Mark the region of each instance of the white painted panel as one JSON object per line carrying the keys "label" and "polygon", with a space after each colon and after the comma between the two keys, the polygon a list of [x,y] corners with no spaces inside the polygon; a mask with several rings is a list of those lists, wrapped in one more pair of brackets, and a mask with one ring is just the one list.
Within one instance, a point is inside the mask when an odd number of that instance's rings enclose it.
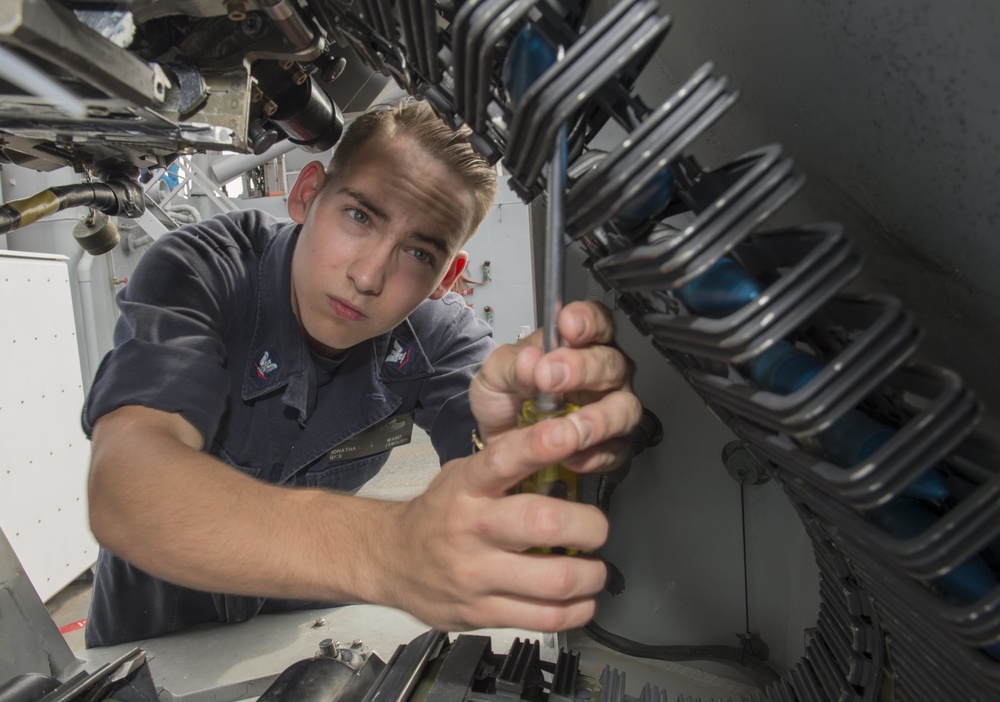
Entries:
{"label": "white painted panel", "polygon": [[530,229],[528,209],[506,185],[505,179],[501,177],[495,204],[478,230],[465,247],[470,256],[466,277],[476,281],[483,281],[482,263],[489,260],[491,280],[484,285],[470,285],[474,293],[465,297],[477,317],[488,321],[485,309],[491,306],[494,337],[499,343],[513,343],[521,326],[535,327]]}
{"label": "white painted panel", "polygon": [[87,527],[85,487],[90,447],[80,427],[83,390],[66,258],[61,256],[0,252],[0,362],[3,368],[0,385],[0,525],[43,601],[59,591],[96,561],[97,547]]}

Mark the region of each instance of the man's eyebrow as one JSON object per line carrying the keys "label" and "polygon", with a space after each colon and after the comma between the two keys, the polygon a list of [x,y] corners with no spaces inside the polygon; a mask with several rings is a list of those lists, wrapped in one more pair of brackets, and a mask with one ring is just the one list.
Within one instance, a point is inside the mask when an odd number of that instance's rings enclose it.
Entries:
{"label": "man's eyebrow", "polygon": [[383,221],[388,221],[390,218],[388,214],[368,199],[363,193],[345,187],[340,190],[356,201],[360,205],[371,212],[372,215]]}
{"label": "man's eyebrow", "polygon": [[[389,215],[369,200],[363,193],[349,188],[344,187],[339,190],[353,199],[377,218],[388,223],[390,219]],[[434,248],[441,254],[445,256],[449,255],[450,251],[447,245],[441,238],[425,234],[416,231],[413,236],[422,242]]]}
{"label": "man's eyebrow", "polygon": [[417,232],[413,234],[413,236],[428,245],[438,250],[441,255],[446,256],[450,253],[445,243],[439,238]]}

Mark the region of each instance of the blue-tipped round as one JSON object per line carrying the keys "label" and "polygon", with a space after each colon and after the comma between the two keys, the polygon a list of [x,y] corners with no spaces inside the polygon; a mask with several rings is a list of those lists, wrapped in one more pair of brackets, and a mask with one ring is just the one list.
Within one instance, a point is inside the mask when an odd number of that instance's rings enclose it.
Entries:
{"label": "blue-tipped round", "polygon": [[820,444],[827,458],[838,465],[848,467],[861,463],[885,443],[894,433],[892,429],[857,410],[851,410],[825,430],[818,436]]}
{"label": "blue-tipped round", "polygon": [[779,341],[765,351],[747,363],[751,379],[759,388],[782,395],[791,394],[804,386],[821,371],[824,365],[821,360],[785,341]]}
{"label": "blue-tipped round", "polygon": [[[983,558],[973,556],[946,574],[932,580],[945,596],[960,604],[969,604],[987,596],[998,584],[997,578]],[[938,517],[918,501],[910,499],[897,499],[875,512],[873,518],[882,529],[898,539],[905,540],[914,538],[924,533],[937,521]]]}
{"label": "blue-tipped round", "polygon": [[627,228],[648,221],[663,211],[675,193],[675,184],[672,170],[668,166],[661,170],[618,214],[614,219],[619,223]]}
{"label": "blue-tipped round", "polygon": [[[849,467],[865,461],[894,434],[894,430],[859,411],[851,410],[818,436],[822,448],[828,459],[840,466]],[[936,469],[932,468],[918,478],[905,489],[902,494],[909,497],[930,501],[943,501],[951,494],[944,476]]]}
{"label": "blue-tipped round", "polygon": [[502,72],[502,80],[514,106],[518,104],[532,84],[550,67],[556,62],[557,55],[556,51],[537,30],[530,26],[526,26],[517,33],[510,47]]}
{"label": "blue-tipped round", "polygon": [[907,487],[902,494],[907,497],[911,497],[931,502],[938,502],[943,501],[949,497],[950,491],[944,476],[936,469],[930,469]]}
{"label": "blue-tipped round", "polygon": [[698,314],[713,318],[723,318],[757,299],[760,295],[761,289],[757,281],[734,260],[724,256],[700,276],[677,290],[676,294],[688,309]]}
{"label": "blue-tipped round", "polygon": [[[822,370],[824,364],[819,359],[785,341],[779,341],[746,364],[752,383],[761,389],[784,395],[790,394],[802,388]],[[857,410],[851,410],[818,436],[825,457],[841,467],[851,467],[867,459],[894,434],[892,429]],[[949,488],[943,475],[933,467],[904,489],[903,495],[932,502],[944,501],[949,495]]]}

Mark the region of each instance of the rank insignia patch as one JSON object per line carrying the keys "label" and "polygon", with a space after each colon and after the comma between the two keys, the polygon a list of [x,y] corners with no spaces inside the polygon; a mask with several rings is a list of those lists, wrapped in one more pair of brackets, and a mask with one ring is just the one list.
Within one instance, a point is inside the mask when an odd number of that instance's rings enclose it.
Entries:
{"label": "rank insignia patch", "polygon": [[262,388],[270,381],[274,374],[278,369],[280,364],[274,352],[268,349],[263,354],[259,360],[253,364],[250,370],[250,374],[258,386]]}
{"label": "rank insignia patch", "polygon": [[412,362],[416,353],[412,347],[396,338],[394,336],[391,340],[389,353],[386,357],[384,364],[402,375],[408,375],[412,367]]}

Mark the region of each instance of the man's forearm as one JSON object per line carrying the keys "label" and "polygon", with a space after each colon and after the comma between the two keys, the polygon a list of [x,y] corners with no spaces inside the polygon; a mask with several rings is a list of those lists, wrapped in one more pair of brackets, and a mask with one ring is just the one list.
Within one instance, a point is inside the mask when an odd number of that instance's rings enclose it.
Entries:
{"label": "man's forearm", "polygon": [[[591,350],[594,334],[577,334],[581,349],[561,349],[551,355],[570,373],[558,390],[597,389],[604,395],[567,418],[554,419],[523,428],[510,425],[523,391],[537,385],[547,391],[558,389],[544,376],[536,382],[529,366],[540,367],[539,351],[492,355],[479,374],[485,376],[477,416],[486,426],[510,428],[492,433],[484,451],[446,463],[422,495],[403,503],[380,502],[315,490],[287,489],[256,481],[202,453],[202,435],[179,415],[126,406],[99,419],[95,427],[90,491],[93,529],[104,545],[141,568],[171,582],[203,590],[303,599],[367,602],[399,607],[442,631],[507,625],[553,632],[582,625],[594,615],[597,594],[604,587],[607,571],[599,559],[532,553],[533,548],[561,547],[592,554],[607,541],[608,520],[597,508],[539,495],[510,494],[519,482],[544,466],[557,463],[585,473],[618,465],[624,454],[622,438],[631,435],[641,411],[635,396],[623,389],[622,363],[609,363],[605,354]],[[582,326],[606,335],[610,327],[603,316]]]}
{"label": "man's forearm", "polygon": [[125,416],[110,416],[96,426],[90,485],[91,526],[102,545],[152,575],[194,589],[235,594],[338,601],[370,601],[383,599],[374,555],[393,523],[400,505],[340,495],[324,490],[282,488],[248,477],[194,447],[195,438],[179,433],[169,424],[148,423],[149,410],[124,407]]}

